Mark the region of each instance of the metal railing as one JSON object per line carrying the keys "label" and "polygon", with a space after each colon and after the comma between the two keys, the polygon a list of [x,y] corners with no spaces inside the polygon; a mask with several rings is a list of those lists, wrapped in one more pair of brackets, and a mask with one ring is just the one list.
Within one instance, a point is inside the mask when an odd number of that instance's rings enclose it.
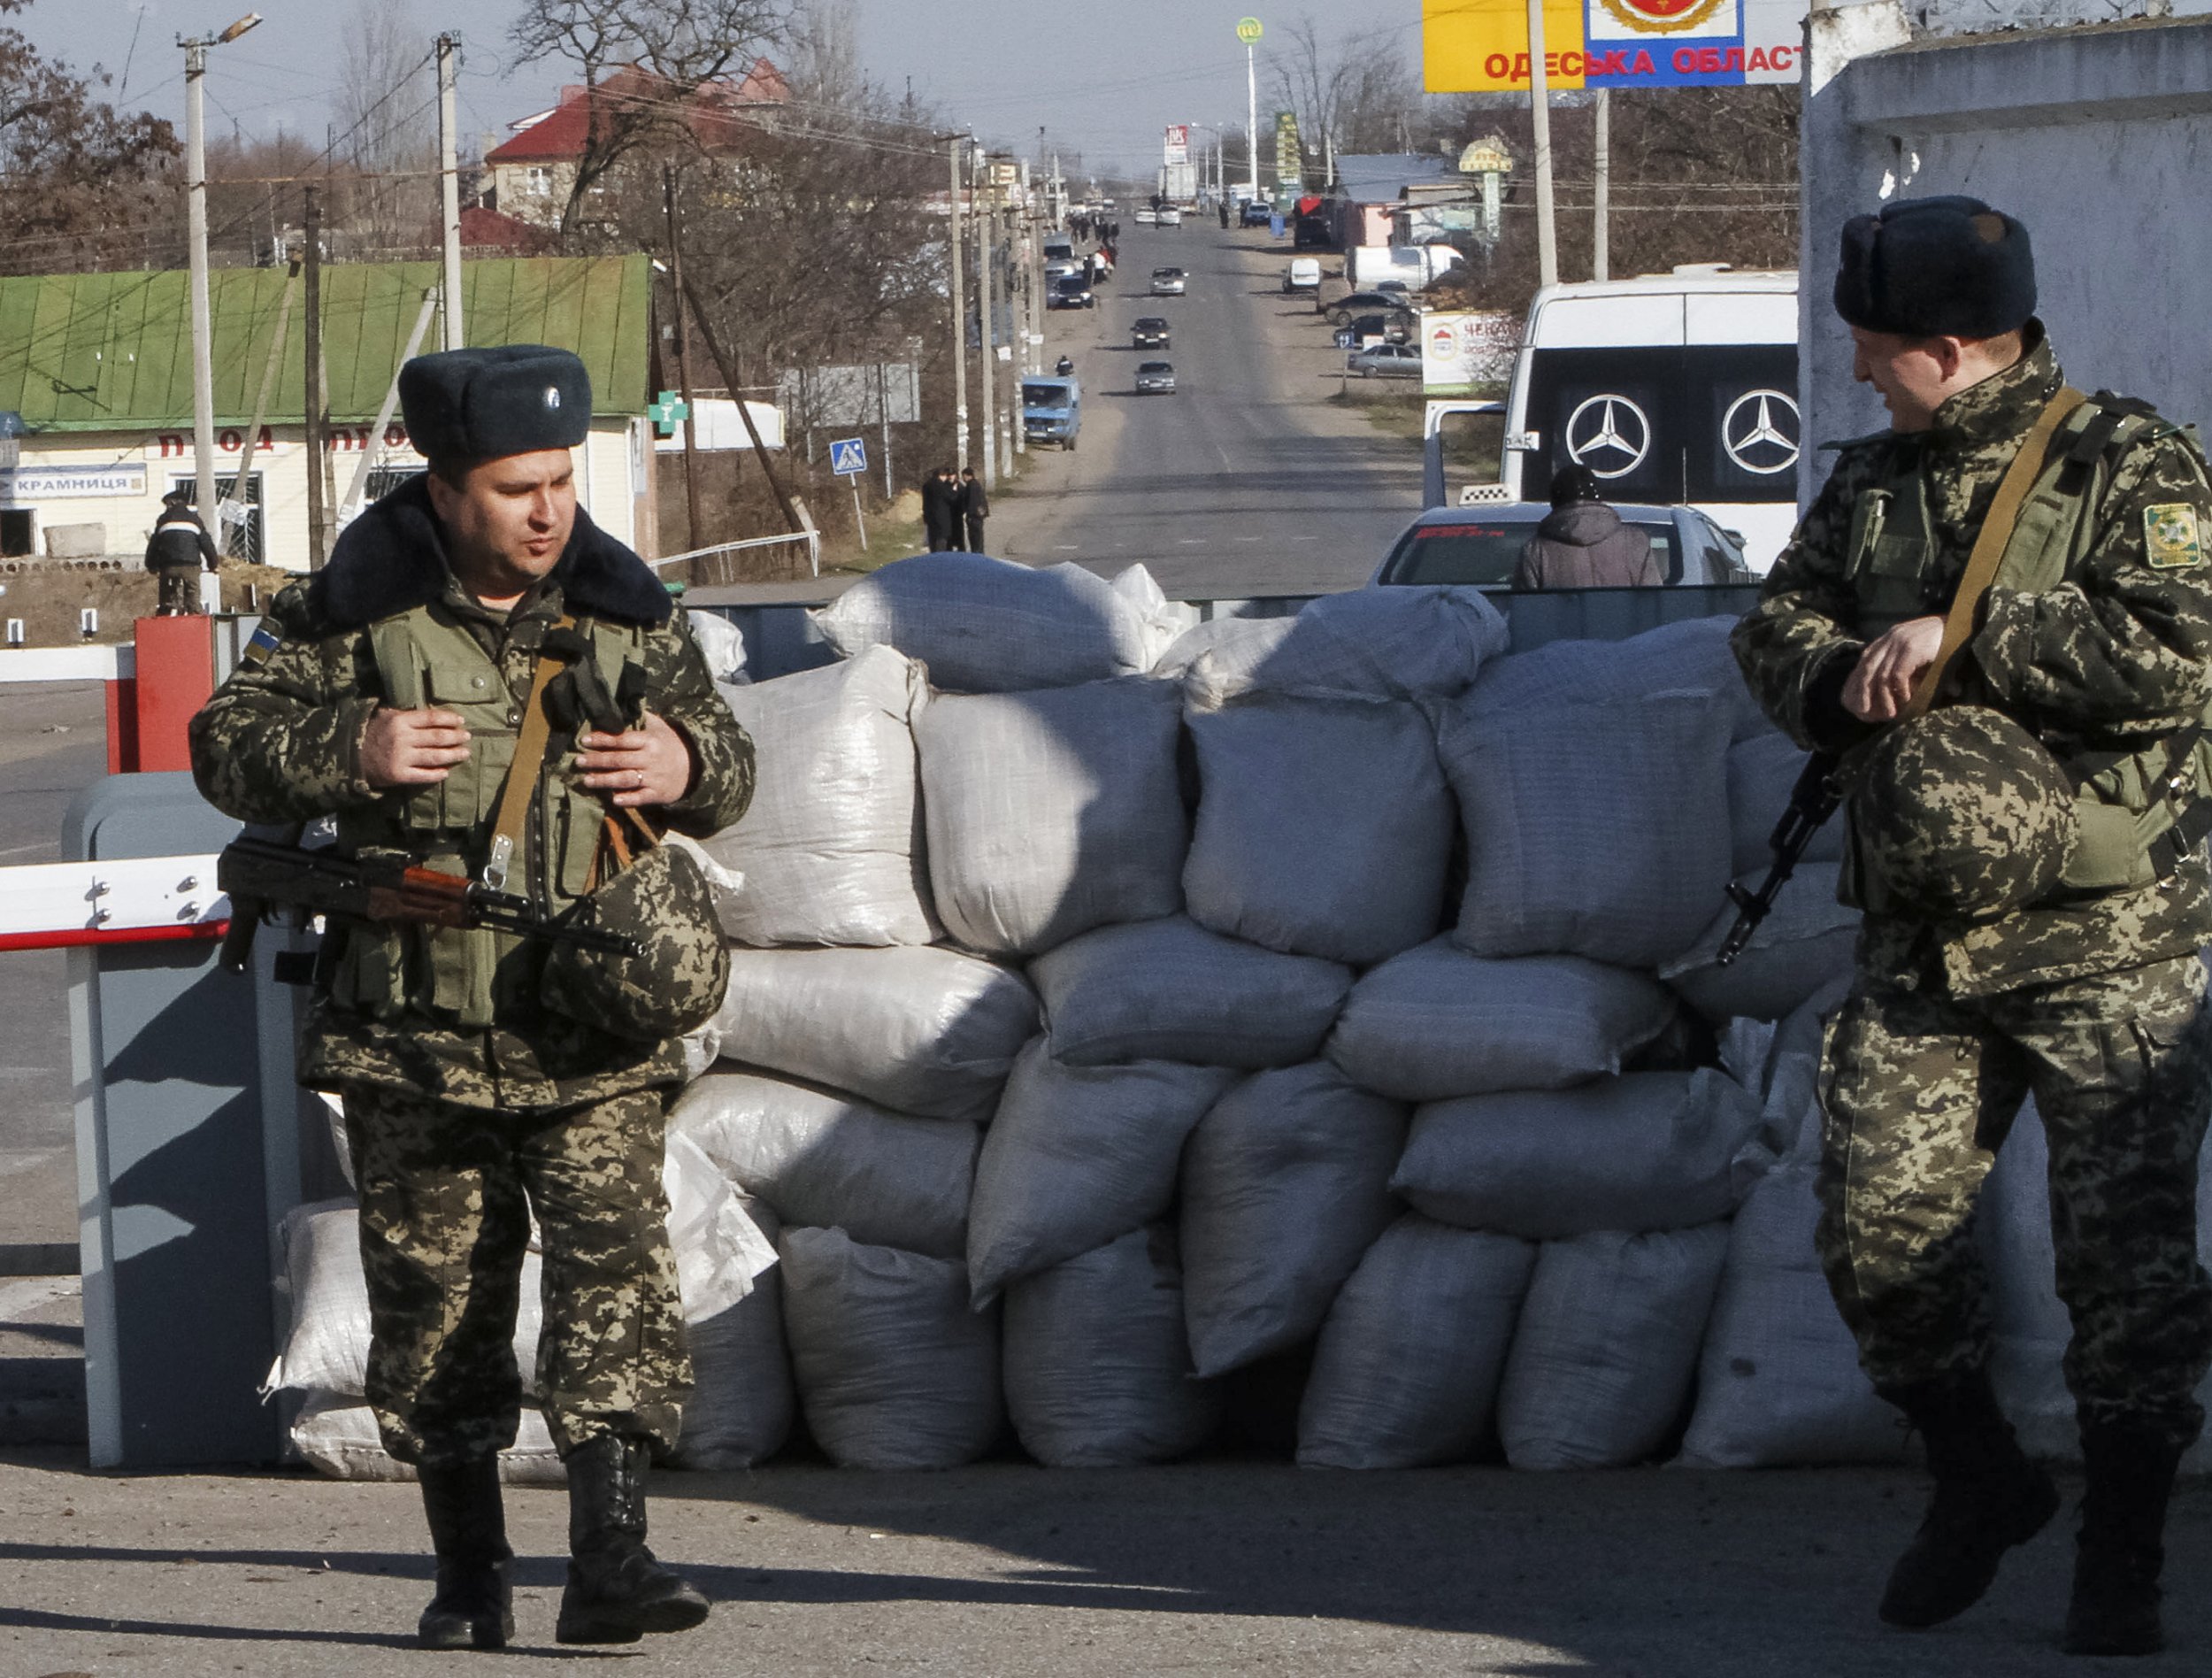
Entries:
{"label": "metal railing", "polygon": [[816,531],[811,530],[720,543],[648,561],[656,570],[683,562],[712,558],[718,562],[710,568],[718,574],[702,579],[711,585],[732,585],[741,581],[732,573],[725,557],[743,550],[794,543],[804,543],[808,549],[810,575],[820,575],[820,535]]}

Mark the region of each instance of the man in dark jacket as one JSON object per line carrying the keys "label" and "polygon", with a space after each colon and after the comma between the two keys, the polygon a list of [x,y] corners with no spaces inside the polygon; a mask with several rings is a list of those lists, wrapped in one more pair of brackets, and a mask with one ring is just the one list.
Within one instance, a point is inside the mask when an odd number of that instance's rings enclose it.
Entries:
{"label": "man in dark jacket", "polygon": [[961,475],[960,506],[964,523],[965,547],[972,552],[984,552],[985,524],[990,512],[987,492],[972,468],[964,469]]}
{"label": "man in dark jacket", "polygon": [[921,489],[925,540],[927,550],[933,552],[949,550],[957,546],[954,503],[956,480],[951,467],[941,466],[933,470],[924,481]]}
{"label": "man in dark jacket", "polygon": [[166,494],[147,546],[145,564],[158,579],[157,616],[188,615],[200,611],[196,581],[203,568],[216,570],[219,559],[207,530],[196,514],[185,490],[179,489]]}
{"label": "man in dark jacket", "polygon": [[1550,488],[1551,513],[1542,520],[1524,549],[1512,584],[1517,591],[1601,587],[1658,586],[1664,581],[1645,531],[1624,524],[1617,511],[1603,502],[1595,473],[1585,466],[1569,465],[1556,472]]}

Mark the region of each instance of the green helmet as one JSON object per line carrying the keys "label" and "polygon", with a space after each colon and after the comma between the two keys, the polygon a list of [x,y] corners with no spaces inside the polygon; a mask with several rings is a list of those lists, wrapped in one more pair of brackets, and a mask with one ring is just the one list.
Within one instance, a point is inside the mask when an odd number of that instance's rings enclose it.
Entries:
{"label": "green helmet", "polygon": [[1853,797],[1853,825],[1863,866],[1890,908],[1936,919],[1979,920],[1995,918],[2044,897],[2056,887],[2078,835],[2074,788],[2053,755],[2017,722],[1985,706],[1952,706],[1936,710],[1893,726],[1873,745]]}

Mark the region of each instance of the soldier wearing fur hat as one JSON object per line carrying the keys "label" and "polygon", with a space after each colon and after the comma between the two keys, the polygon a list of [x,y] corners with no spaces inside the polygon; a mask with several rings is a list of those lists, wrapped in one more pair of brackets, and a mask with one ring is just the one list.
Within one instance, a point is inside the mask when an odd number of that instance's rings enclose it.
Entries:
{"label": "soldier wearing fur hat", "polygon": [[2212,1099],[2212,1027],[2198,950],[2212,935],[2202,839],[2212,822],[2204,727],[2212,695],[2212,493],[2195,440],[2139,402],[2069,389],[2039,319],[2028,232],[2015,219],[1967,197],[1901,201],[1847,224],[1833,299],[1855,341],[1855,375],[1881,393],[1890,429],[1847,445],[1734,638],[1741,669],[1771,717],[1805,747],[1840,754],[1849,830],[1844,893],[1865,910],[1857,983],[1832,1028],[1824,1056],[1821,1253],[1832,1290],[1876,1386],[1924,1435],[1936,1491],[1924,1521],[1890,1576],[1881,1617],[1913,1628],[1951,1619],[1983,1595],[2006,1551],[2044,1528],[2060,1504],[2049,1475],[2023,1453],[1991,1388],[1991,1318],[1971,1215],[1997,1148],[2031,1093],[2048,1137],[2057,1283],[2074,1326],[2066,1363],[2087,1468],[2064,1646],[2079,1654],[2142,1654],[2159,1648],[2162,1524],[2179,1458],[2203,1424],[2194,1391],[2212,1361],[2212,1286],[2196,1260],[2196,1165]]}
{"label": "soldier wearing fur hat", "polygon": [[[649,1455],[673,1444],[690,1376],[662,1186],[664,1104],[682,1076],[681,1051],[559,1011],[544,944],[493,928],[358,923],[327,937],[301,1050],[301,1081],[343,1095],[373,1321],[365,1390],[390,1454],[416,1468],[438,1563],[436,1592],[418,1628],[428,1646],[499,1648],[513,1630],[496,1453],[516,1437],[522,1384],[511,1348],[533,1214],[542,1234],[544,1313],[534,1388],[568,1474],[572,1557],[557,1633],[563,1643],[618,1643],[699,1624],[708,1603],[647,1549],[643,1478]],[[506,888],[556,914],[589,895],[608,870],[608,815],[630,811],[680,833],[708,834],[738,820],[752,790],[752,746],[720,700],[687,623],[649,567],[578,508],[571,450],[585,437],[593,400],[586,368],[566,350],[511,345],[422,356],[401,370],[404,420],[431,470],[368,508],[345,530],[326,569],[279,596],[238,668],[192,724],[193,764],[202,791],[226,812],[254,823],[334,820],[342,851],[397,856],[472,880],[503,867]],[[504,797],[518,758],[536,752],[530,785]]]}

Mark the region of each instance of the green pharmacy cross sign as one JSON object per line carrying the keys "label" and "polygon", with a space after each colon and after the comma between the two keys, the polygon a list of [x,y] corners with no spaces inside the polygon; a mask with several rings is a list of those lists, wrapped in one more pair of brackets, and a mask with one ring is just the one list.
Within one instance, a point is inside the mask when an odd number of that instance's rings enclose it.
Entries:
{"label": "green pharmacy cross sign", "polygon": [[675,391],[663,390],[646,411],[647,417],[652,420],[659,436],[669,437],[675,434],[676,427],[690,416],[691,409]]}

